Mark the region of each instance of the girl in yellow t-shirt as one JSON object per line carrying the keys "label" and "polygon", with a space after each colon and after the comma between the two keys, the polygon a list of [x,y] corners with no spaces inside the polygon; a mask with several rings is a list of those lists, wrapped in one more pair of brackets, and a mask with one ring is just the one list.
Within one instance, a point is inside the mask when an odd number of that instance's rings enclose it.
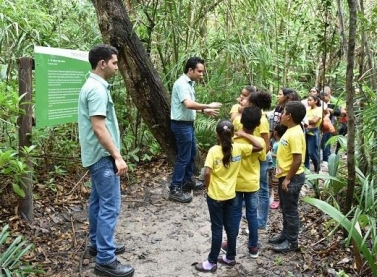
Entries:
{"label": "girl in yellow t-shirt", "polygon": [[242,90],[240,95],[237,99],[237,104],[234,104],[231,109],[230,114],[231,121],[233,121],[236,117],[241,115],[242,111],[242,103],[244,99],[249,97],[251,93],[255,93],[256,92],[256,88],[253,86],[245,86]]}
{"label": "girl in yellow t-shirt", "polygon": [[314,166],[314,170],[317,174],[319,171],[319,129],[322,119],[322,114],[323,114],[321,106],[320,100],[317,96],[311,95],[307,99],[308,103],[308,107],[306,111],[306,115],[309,124],[306,130],[306,143],[307,147],[306,148],[305,167],[309,169],[309,160],[310,158]]}
{"label": "girl in yellow t-shirt", "polygon": [[[270,92],[260,89],[255,93],[251,93],[249,97],[244,99],[241,105],[245,107],[253,105],[256,106],[262,110],[262,116],[260,121],[260,125],[256,127],[253,134],[258,137],[261,137],[265,142],[266,147],[264,151],[266,152],[266,159],[260,162],[260,189],[258,195],[258,228],[264,230],[266,229],[268,219],[269,209],[269,185],[268,170],[269,166],[272,166],[272,158],[269,152],[270,148],[270,144],[269,137],[270,131],[269,122],[267,116],[264,111],[268,110],[270,108],[272,100]],[[236,130],[242,130],[241,117],[236,117],[233,122]]]}
{"label": "girl in yellow t-shirt", "polygon": [[[216,145],[210,148],[205,161],[204,183],[207,191],[207,201],[211,222],[212,239],[211,250],[206,261],[195,265],[196,270],[203,272],[215,272],[217,269],[217,262],[224,264],[231,265],[235,265],[236,247],[237,231],[234,225],[234,208],[236,192],[235,191],[237,178],[241,165],[241,159],[250,156],[252,152],[258,152],[263,150],[263,145],[254,137],[242,131],[238,132],[237,136],[242,137],[249,140],[250,144],[245,144],[233,143],[234,127],[230,121],[226,120],[222,120],[217,124],[216,131],[220,145]],[[222,240],[222,231],[224,227],[227,235],[228,247],[226,254],[219,258],[219,256]]]}

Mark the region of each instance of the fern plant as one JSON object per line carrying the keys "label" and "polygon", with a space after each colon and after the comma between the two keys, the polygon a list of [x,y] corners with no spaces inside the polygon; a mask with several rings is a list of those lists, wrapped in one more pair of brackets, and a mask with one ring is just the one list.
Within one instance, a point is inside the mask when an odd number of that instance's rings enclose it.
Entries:
{"label": "fern plant", "polygon": [[23,260],[23,257],[28,254],[33,245],[28,243],[22,236],[18,236],[8,247],[5,244],[8,239],[10,234],[8,233],[9,225],[5,225],[0,234],[0,276],[5,276],[9,277],[14,276],[37,276],[37,274],[44,274],[44,271],[36,268]]}

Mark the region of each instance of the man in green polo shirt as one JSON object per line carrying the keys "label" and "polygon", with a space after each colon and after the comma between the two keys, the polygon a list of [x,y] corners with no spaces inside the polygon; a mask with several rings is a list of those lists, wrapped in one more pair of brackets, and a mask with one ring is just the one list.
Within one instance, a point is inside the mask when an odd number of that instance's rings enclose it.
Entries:
{"label": "man in green polo shirt", "polygon": [[89,204],[89,253],[96,257],[95,272],[100,275],[123,277],[131,277],[134,273],[133,267],[129,265],[123,265],[116,259],[115,255],[125,252],[125,246],[114,244],[114,232],[120,210],[121,199],[120,190],[120,176],[125,174],[128,168],[120,153],[120,137],[117,118],[115,114],[114,105],[109,91],[110,86],[107,80],[114,76],[118,69],[117,49],[109,45],[101,44],[92,48],[89,53],[89,60],[92,70],[81,90],[79,95],[78,112],[79,137],[81,149],[81,155],[83,166],[89,169],[91,180],[91,192]]}
{"label": "man in green polo shirt", "polygon": [[196,117],[196,111],[199,111],[209,116],[217,116],[221,103],[215,102],[208,104],[203,104],[195,102],[195,95],[194,84],[202,79],[204,70],[204,60],[197,57],[192,57],[187,60],[184,70],[184,74],[179,77],[174,84],[171,97],[171,129],[175,136],[178,154],[174,167],[170,188],[169,199],[175,201],[183,203],[187,203],[191,201],[192,197],[190,193],[192,189],[203,189],[203,184],[197,186],[193,179],[194,167],[195,167],[196,143],[194,128],[194,121]]}

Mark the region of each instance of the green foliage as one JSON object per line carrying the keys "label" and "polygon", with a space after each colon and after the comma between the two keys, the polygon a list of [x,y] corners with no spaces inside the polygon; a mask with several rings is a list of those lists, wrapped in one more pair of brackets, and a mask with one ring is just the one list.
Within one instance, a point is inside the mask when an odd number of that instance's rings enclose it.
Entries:
{"label": "green foliage", "polygon": [[[316,207],[327,214],[337,222],[341,226],[346,229],[349,235],[348,238],[348,244],[351,239],[354,240],[367,261],[368,265],[374,276],[377,276],[377,268],[375,262],[377,259],[377,252],[376,219],[365,214],[361,208],[357,207],[353,212],[353,216],[351,220],[347,219],[352,215],[344,215],[338,210],[322,200],[306,197],[302,200]],[[356,223],[358,223],[361,218],[367,222],[369,229],[363,238],[362,236],[356,227]],[[371,240],[372,247],[368,247],[367,240]]]}
{"label": "green foliage", "polygon": [[22,157],[19,156],[17,151],[18,143],[18,131],[16,123],[17,121],[17,117],[24,111],[19,108],[19,102],[22,97],[19,96],[14,87],[14,83],[10,82],[8,85],[4,82],[0,82],[0,101],[0,128],[3,130],[0,133],[0,176],[4,176],[6,177],[3,183],[5,187],[0,187],[0,193],[10,184],[17,195],[24,197],[25,193],[19,185],[20,181],[20,177],[30,171],[25,161],[25,157],[30,155],[34,148],[32,147],[21,149]]}
{"label": "green foliage", "polygon": [[7,80],[12,80],[16,69],[16,60],[21,57],[32,56],[35,45],[84,50],[101,41],[100,32],[99,32],[94,9],[90,1],[72,0],[35,1],[21,0],[15,1],[5,0],[0,2],[0,64],[7,64]]}
{"label": "green foliage", "polygon": [[[12,183],[12,187],[14,192],[21,197],[25,197],[25,193],[19,185],[21,181],[21,176],[25,174],[31,172],[25,161],[24,157],[20,158],[15,150],[10,150],[2,151],[0,148],[0,175],[6,176]],[[0,188],[0,194],[4,188]],[[28,149],[29,153],[32,150]],[[5,185],[8,183],[4,181]]]}
{"label": "green foliage", "polygon": [[217,123],[217,120],[203,116],[198,116],[196,120],[195,121],[195,134],[198,141],[198,147],[204,150],[206,150],[213,146],[213,145],[217,144],[215,128]]}
{"label": "green foliage", "polygon": [[23,261],[23,258],[28,255],[33,246],[33,245],[26,242],[22,236],[16,237],[11,244],[7,247],[6,242],[10,239],[10,233],[8,233],[9,225],[5,225],[2,230],[0,234],[0,276],[4,276],[8,277],[15,276],[36,276],[36,274],[44,274],[43,270],[36,269],[33,265],[31,265],[27,262]]}

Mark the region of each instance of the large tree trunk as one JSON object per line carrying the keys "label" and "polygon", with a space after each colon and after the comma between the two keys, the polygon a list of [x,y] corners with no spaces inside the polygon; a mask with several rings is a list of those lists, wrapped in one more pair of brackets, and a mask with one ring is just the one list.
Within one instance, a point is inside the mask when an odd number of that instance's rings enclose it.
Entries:
{"label": "large tree trunk", "polygon": [[162,82],[149,57],[144,47],[136,34],[133,30],[133,27],[122,0],[92,0],[94,6],[98,17],[99,27],[103,37],[104,42],[113,46],[119,50],[119,69],[124,79],[126,85],[127,91],[131,96],[133,101],[145,122],[167,156],[170,162],[173,162],[176,155],[176,149],[175,140],[170,128],[170,102]]}

